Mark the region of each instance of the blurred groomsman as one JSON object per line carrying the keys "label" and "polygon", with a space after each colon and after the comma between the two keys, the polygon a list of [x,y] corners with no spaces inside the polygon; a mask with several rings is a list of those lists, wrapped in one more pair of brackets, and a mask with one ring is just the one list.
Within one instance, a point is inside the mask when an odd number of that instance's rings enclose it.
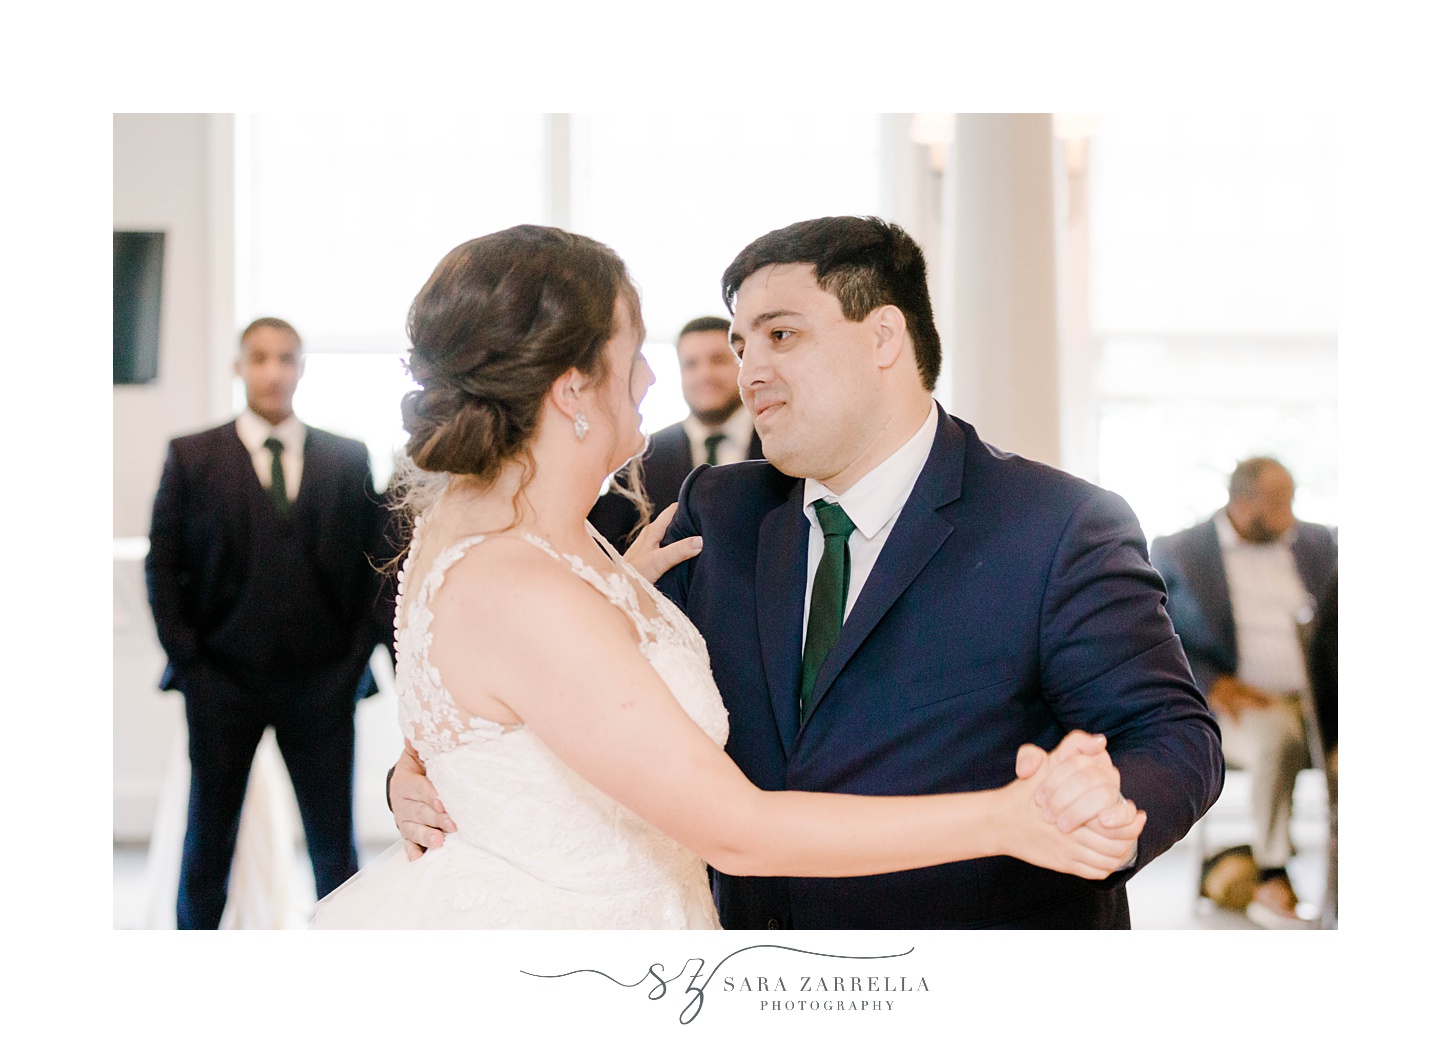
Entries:
{"label": "blurred groomsman", "polygon": [[292,326],[279,318],[258,318],[242,333],[236,371],[245,384],[247,409],[233,422],[171,441],[154,505],[146,567],[149,600],[168,663],[160,687],[184,693],[192,782],[176,911],[180,929],[216,929],[223,912],[241,810],[254,753],[266,727],[273,727],[296,794],[319,897],[358,871],[352,816],[355,697],[373,647],[391,637],[391,620],[374,560],[387,560],[382,540],[386,512],[374,488],[364,444],[304,425],[293,413],[292,401],[303,371],[302,342]]}
{"label": "blurred groomsman", "polygon": [[1338,559],[1336,539],[1327,527],[1298,521],[1291,510],[1295,488],[1290,472],[1274,458],[1256,457],[1238,463],[1229,481],[1229,503],[1212,518],[1184,531],[1154,540],[1150,557],[1166,582],[1168,611],[1183,644],[1194,678],[1220,724],[1225,761],[1250,773],[1253,832],[1251,846],[1259,877],[1247,915],[1264,928],[1311,926],[1296,916],[1297,899],[1284,868],[1291,852],[1290,821],[1295,780],[1299,770],[1310,767],[1301,699],[1309,697],[1305,656],[1297,624],[1308,619],[1326,593]]}
{"label": "blurred groomsman", "polygon": [[[653,434],[641,460],[643,488],[651,503],[651,519],[675,501],[682,482],[695,466],[763,458],[762,449],[748,410],[743,407],[737,382],[739,365],[729,343],[729,319],[702,316],[687,323],[678,336],[677,347],[682,393],[690,413],[685,420]],[[601,497],[589,517],[590,522],[622,552],[627,546],[638,513],[627,498],[612,490]]]}

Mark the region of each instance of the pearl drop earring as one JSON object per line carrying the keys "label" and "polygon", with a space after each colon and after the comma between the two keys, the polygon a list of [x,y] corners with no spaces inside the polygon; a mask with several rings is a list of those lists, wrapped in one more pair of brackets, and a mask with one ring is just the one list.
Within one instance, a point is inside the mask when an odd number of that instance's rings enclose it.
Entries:
{"label": "pearl drop earring", "polygon": [[576,412],[574,419],[574,432],[579,440],[584,440],[589,429],[589,424],[582,410]]}

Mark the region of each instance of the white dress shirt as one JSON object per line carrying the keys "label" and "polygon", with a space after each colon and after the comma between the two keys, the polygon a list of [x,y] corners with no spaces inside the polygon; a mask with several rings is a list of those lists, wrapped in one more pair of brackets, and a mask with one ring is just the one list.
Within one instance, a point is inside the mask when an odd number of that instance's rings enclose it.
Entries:
{"label": "white dress shirt", "polygon": [[1308,688],[1303,650],[1296,623],[1298,618],[1307,618],[1311,600],[1298,573],[1290,547],[1295,533],[1293,527],[1283,538],[1263,545],[1242,540],[1223,510],[1214,517],[1229,590],[1238,657],[1237,678],[1274,694],[1302,692]]}
{"label": "white dress shirt", "polygon": [[855,525],[847,544],[850,566],[844,621],[849,615],[929,456],[936,432],[938,407],[934,404],[924,423],[898,450],[839,495],[815,479],[805,479],[803,509],[810,526],[802,644],[804,650],[806,626],[809,622],[811,594],[815,573],[823,554],[824,540],[813,503],[818,499],[838,503]]}
{"label": "white dress shirt", "polygon": [[682,423],[690,442],[693,466],[698,466],[707,462],[706,436],[718,433],[725,436],[717,447],[717,464],[740,462],[749,458],[750,445],[754,431],[750,410],[743,406],[722,424],[714,427],[707,426],[691,413]]}
{"label": "white dress shirt", "polygon": [[275,427],[248,408],[237,417],[236,428],[239,438],[248,451],[263,489],[268,491],[271,486],[272,453],[264,444],[268,438],[277,438],[282,444],[281,460],[288,501],[295,501],[299,492],[303,466],[303,451],[306,434],[304,425],[294,414]]}

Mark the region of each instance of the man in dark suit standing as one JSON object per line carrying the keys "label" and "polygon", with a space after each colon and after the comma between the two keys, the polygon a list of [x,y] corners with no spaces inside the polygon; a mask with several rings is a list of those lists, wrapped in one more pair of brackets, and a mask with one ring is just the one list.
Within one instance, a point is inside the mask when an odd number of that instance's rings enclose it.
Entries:
{"label": "man in dark suit standing", "polygon": [[[839,217],[802,222],[767,234],[745,248],[722,277],[741,392],[770,461],[700,469],[687,478],[663,543],[700,535],[703,549],[661,577],[660,586],[703,633],[731,723],[727,751],[753,783],[764,789],[887,795],[983,790],[1029,776],[1073,729],[1105,734],[1119,778],[1106,787],[1048,769],[1037,797],[1062,830],[1112,823],[1129,800],[1148,813],[1135,856],[1104,881],[1088,881],[1002,856],[855,878],[744,878],[715,874],[722,925],[738,929],[1094,928],[1130,926],[1125,880],[1185,834],[1217,796],[1224,776],[1219,737],[1163,606],[1164,591],[1135,518],[1121,498],[1071,476],[987,445],[932,400],[941,360],[921,249],[898,227],[874,218]],[[447,826],[413,757],[398,762],[389,796],[404,837],[434,847]]]}
{"label": "man in dark suit standing", "polygon": [[247,408],[234,422],[171,441],[154,506],[146,566],[148,594],[168,664],[160,686],[184,693],[192,783],[176,912],[180,929],[214,929],[220,924],[250,765],[265,728],[272,725],[296,794],[319,896],[329,892],[358,870],[352,816],[355,695],[373,647],[388,636],[391,623],[372,556],[383,557],[384,508],[375,492],[364,444],[303,425],[292,412],[292,400],[303,370],[302,343],[290,323],[262,317],[243,331],[236,369],[246,388]]}
{"label": "man in dark suit standing", "polygon": [[[685,420],[652,434],[640,462],[642,487],[651,504],[651,520],[676,500],[681,485],[693,467],[760,459],[763,454],[748,411],[743,406],[736,381],[738,365],[729,343],[730,320],[708,316],[691,320],[681,330],[676,343],[682,393],[690,413]],[[622,552],[629,546],[639,513],[632,501],[613,489],[602,496],[588,517],[597,530]]]}
{"label": "man in dark suit standing", "polygon": [[1297,772],[1310,766],[1301,700],[1311,694],[1298,624],[1308,622],[1327,592],[1338,561],[1336,538],[1327,527],[1298,521],[1293,513],[1294,482],[1286,467],[1270,457],[1254,457],[1238,463],[1229,480],[1229,503],[1211,519],[1155,541],[1150,553],[1168,588],[1168,610],[1183,643],[1196,682],[1219,721],[1226,760],[1250,773],[1252,849],[1259,878],[1247,915],[1266,928],[1311,926],[1296,915],[1297,898],[1284,868],[1291,852],[1290,821]]}

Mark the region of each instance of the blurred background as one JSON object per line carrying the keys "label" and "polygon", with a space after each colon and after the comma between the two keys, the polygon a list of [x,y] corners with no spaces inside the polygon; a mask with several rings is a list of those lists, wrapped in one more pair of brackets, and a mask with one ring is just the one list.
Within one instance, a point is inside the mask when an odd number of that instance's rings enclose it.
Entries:
{"label": "blurred background", "polygon": [[[718,276],[740,248],[760,234],[796,220],[832,214],[877,214],[903,225],[926,250],[946,359],[937,399],[1000,447],[1053,464],[1125,496],[1151,539],[1203,519],[1224,504],[1227,474],[1241,457],[1277,455],[1297,479],[1300,518],[1338,525],[1334,125],[1326,115],[1244,111],[1140,114],[783,113],[593,114],[117,114],[114,119],[114,229],[165,233],[155,375],[114,389],[114,837],[119,852],[141,860],[160,815],[183,727],[180,697],[155,690],[162,666],[140,575],[152,500],[169,439],[234,417],[244,402],[232,369],[240,329],[258,315],[280,315],[299,329],[309,358],[295,408],[305,422],[364,440],[381,489],[403,440],[397,403],[410,384],[403,366],[407,306],[438,260],[458,242],[517,223],[555,224],[609,243],[625,260],[642,292],[649,360],[658,378],[643,407],[648,431],[683,418],[673,340],[682,323],[699,315],[724,315]],[[388,685],[359,708],[357,824],[365,847],[395,837],[381,782],[399,747]],[[117,905],[117,926],[135,926],[140,910]]]}

